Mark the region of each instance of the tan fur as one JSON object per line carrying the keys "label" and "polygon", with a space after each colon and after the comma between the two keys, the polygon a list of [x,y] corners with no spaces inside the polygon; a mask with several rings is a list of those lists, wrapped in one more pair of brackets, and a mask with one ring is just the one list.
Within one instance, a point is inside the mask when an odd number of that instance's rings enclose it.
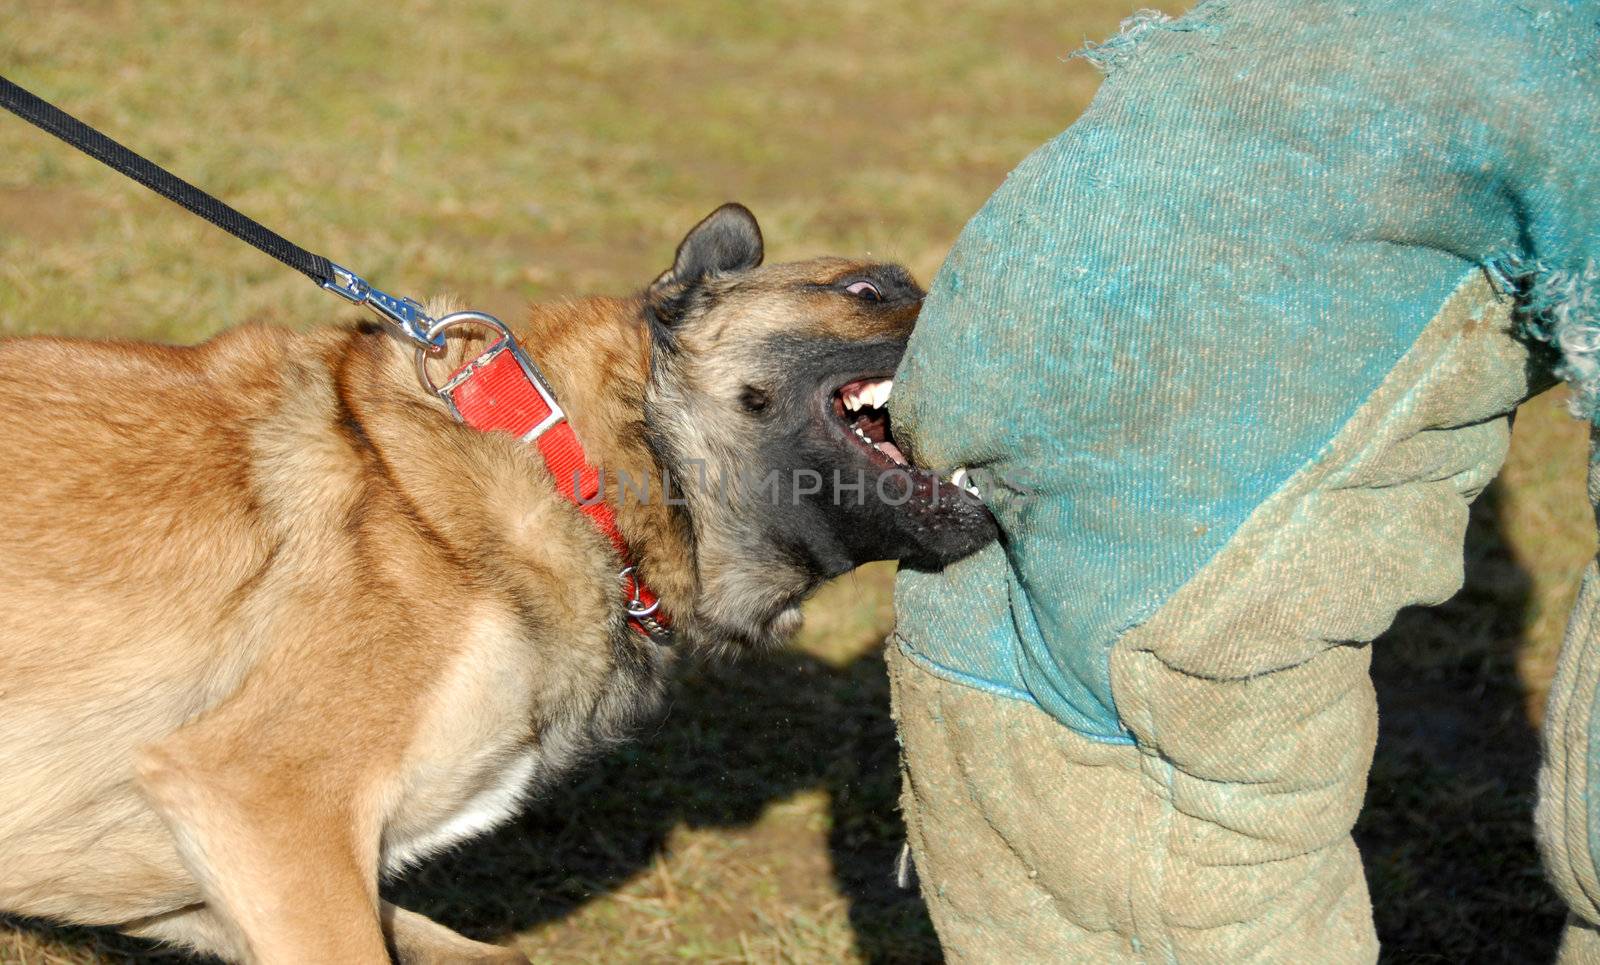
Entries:
{"label": "tan fur", "polygon": [[[416,386],[409,349],[373,326],[331,326],[301,334],[261,327],[237,329],[191,349],[31,338],[0,343],[0,431],[8,445],[0,530],[0,911],[104,924],[237,958],[290,963],[402,961],[522,960],[517,952],[474,943],[378,899],[378,878],[505,817],[514,801],[654,705],[671,652],[624,630],[614,550],[560,494],[532,446],[458,425]],[[518,333],[547,373],[596,465],[660,474],[645,422],[649,406],[684,409],[737,390],[738,346],[753,335],[805,325],[812,335],[863,338],[863,323],[838,299],[795,292],[796,279],[832,280],[852,263],[828,261],[752,272],[724,310],[683,328],[685,369],[655,372],[640,299],[594,299],[536,309]],[[691,639],[737,619],[737,604],[717,595],[736,570],[731,519],[624,502],[620,524],[650,584]],[[680,437],[675,444],[715,459],[739,458],[727,439]],[[434,371],[441,375],[483,344],[459,338]]]}

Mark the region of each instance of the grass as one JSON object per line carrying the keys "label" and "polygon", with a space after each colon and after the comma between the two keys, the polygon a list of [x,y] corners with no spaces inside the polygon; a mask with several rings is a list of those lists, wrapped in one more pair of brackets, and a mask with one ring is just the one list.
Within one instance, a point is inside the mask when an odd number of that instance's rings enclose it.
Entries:
{"label": "grass", "polygon": [[[513,316],[524,302],[578,292],[632,290],[666,266],[680,233],[723,199],[743,200],[761,217],[773,257],[872,252],[930,276],[966,219],[1026,152],[1067,124],[1094,93],[1096,74],[1061,57],[1088,38],[1104,38],[1134,4],[1096,0],[1051,8],[1015,0],[535,3],[405,0],[386,12],[347,0],[228,5],[186,2],[11,0],[0,8],[0,69],[301,242],[404,294],[457,292],[473,305]],[[481,937],[514,938],[539,962],[935,962],[938,948],[920,901],[890,881],[900,838],[897,756],[879,645],[891,622],[889,570],[871,566],[831,586],[810,608],[808,629],[793,652],[691,670],[675,688],[671,711],[636,742],[595,763],[507,829],[424,868],[391,890],[398,899]],[[1466,589],[1444,608],[1405,613],[1373,650],[1383,716],[1367,811],[1358,825],[1386,958],[1392,962],[1549,960],[1562,910],[1540,874],[1529,828],[1537,721],[1579,570],[1595,551],[1582,476],[1584,431],[1546,397],[1524,412],[1506,472],[1474,509]],[[0,333],[55,332],[191,341],[248,318],[307,325],[339,309],[303,279],[17,121],[0,118]],[[171,955],[103,932],[0,923],[0,963],[147,961]]]}

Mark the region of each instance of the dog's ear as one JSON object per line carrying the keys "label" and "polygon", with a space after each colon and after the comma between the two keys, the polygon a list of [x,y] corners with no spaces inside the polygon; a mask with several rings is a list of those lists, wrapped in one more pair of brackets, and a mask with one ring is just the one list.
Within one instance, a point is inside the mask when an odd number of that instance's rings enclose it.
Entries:
{"label": "dog's ear", "polygon": [[691,285],[710,275],[743,271],[759,266],[764,258],[763,238],[758,223],[750,210],[738,203],[728,203],[719,207],[691,229],[678,246],[673,266],[656,279],[651,288],[672,284]]}
{"label": "dog's ear", "polygon": [[718,208],[692,228],[678,246],[673,266],[657,278],[647,290],[647,303],[656,322],[671,327],[692,304],[698,285],[708,277],[748,270],[760,266],[764,257],[764,246],[760,228],[753,214],[741,204],[727,203]]}

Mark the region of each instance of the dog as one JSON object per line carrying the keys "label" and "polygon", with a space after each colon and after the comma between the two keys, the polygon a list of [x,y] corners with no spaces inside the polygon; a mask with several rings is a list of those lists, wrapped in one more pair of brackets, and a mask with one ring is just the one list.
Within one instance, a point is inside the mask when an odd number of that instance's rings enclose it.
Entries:
{"label": "dog", "polygon": [[[657,597],[672,636],[636,632],[618,578],[623,559],[529,444],[509,433],[473,430],[418,386],[410,346],[380,325],[338,324],[300,332],[264,326],[239,327],[192,348],[31,337],[0,342],[0,419],[8,446],[0,540],[0,911],[107,926],[231,959],[272,963],[526,961],[516,950],[477,942],[378,898],[379,879],[508,819],[522,800],[653,711],[680,652],[776,645],[799,628],[801,602],[825,580],[876,558],[944,566],[997,538],[993,518],[958,486],[910,467],[883,408],[924,293],[900,266],[832,258],[765,266],[761,229],[745,207],[721,206],[683,238],[672,266],[638,295],[535,306],[514,333],[543,371],[594,467],[635,572]],[[441,373],[479,356],[491,340],[482,333],[451,339]],[[664,498],[627,498],[623,478],[665,480]]]}

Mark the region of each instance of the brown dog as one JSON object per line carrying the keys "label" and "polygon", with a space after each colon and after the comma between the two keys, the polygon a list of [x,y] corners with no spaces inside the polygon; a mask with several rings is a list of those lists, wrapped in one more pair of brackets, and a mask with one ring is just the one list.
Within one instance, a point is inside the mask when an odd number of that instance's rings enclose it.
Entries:
{"label": "brown dog", "polygon": [[[470,430],[418,387],[409,348],[376,326],[332,326],[305,333],[246,327],[190,349],[32,338],[0,344],[0,419],[8,449],[0,525],[0,910],[121,928],[237,959],[291,963],[522,959],[515,951],[477,943],[377,899],[378,878],[506,819],[523,796],[653,708],[674,651],[686,645],[766,644],[796,630],[799,602],[825,579],[873,558],[950,562],[994,538],[993,520],[955,487],[920,476],[900,489],[880,483],[903,468],[882,405],[923,294],[900,267],[832,259],[763,267],[761,234],[748,210],[729,204],[686,236],[673,267],[636,299],[592,299],[535,308],[517,334],[549,378],[593,464],[637,479],[671,477],[671,498],[631,499],[607,486],[627,547],[675,626],[671,646],[627,629],[616,549],[559,490],[535,448],[508,434]],[[453,339],[449,362],[457,365],[484,349],[483,340]]]}

